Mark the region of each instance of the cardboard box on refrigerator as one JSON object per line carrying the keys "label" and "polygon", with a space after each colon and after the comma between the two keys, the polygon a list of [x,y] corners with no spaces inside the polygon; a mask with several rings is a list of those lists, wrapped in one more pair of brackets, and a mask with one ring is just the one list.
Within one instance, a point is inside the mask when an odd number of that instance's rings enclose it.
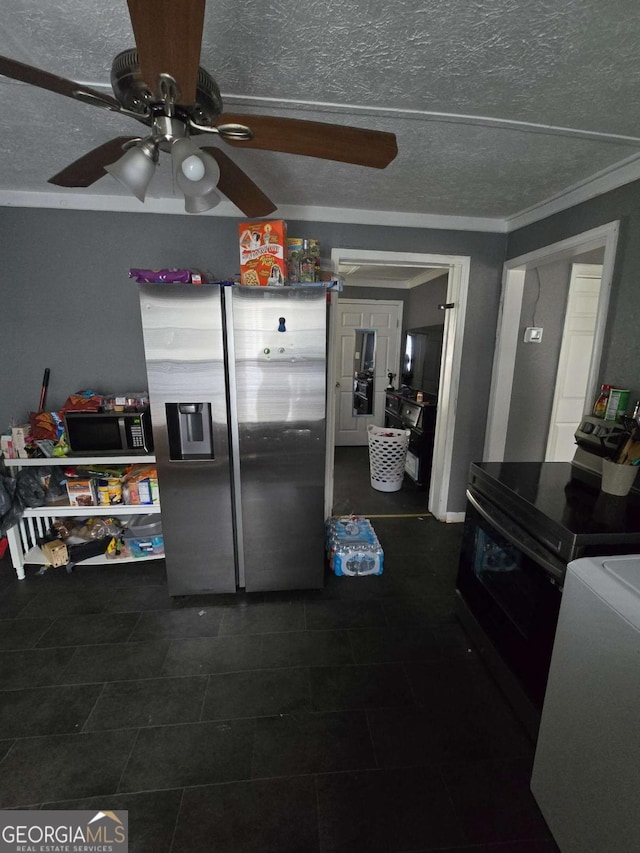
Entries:
{"label": "cardboard box on refrigerator", "polygon": [[286,235],[287,229],[285,220],[267,220],[256,222],[243,222],[239,224],[240,270],[241,284],[251,286],[283,286],[287,280],[286,257]]}

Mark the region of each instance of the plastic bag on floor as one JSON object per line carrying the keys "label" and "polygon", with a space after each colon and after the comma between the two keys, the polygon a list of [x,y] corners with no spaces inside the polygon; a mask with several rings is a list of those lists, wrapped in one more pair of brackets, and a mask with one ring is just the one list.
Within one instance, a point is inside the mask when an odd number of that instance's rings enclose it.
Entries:
{"label": "plastic bag on floor", "polygon": [[21,514],[21,507],[17,502],[15,496],[15,481],[13,478],[0,474],[0,537],[4,536],[9,529],[19,521]]}

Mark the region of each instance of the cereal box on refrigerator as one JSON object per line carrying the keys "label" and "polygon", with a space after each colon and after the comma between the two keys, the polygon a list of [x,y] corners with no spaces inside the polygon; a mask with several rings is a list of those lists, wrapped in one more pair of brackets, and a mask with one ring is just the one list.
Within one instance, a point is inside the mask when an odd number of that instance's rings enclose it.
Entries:
{"label": "cereal box on refrigerator", "polygon": [[256,222],[239,223],[240,269],[241,284],[253,286],[283,286],[286,281],[286,222],[282,220],[267,220]]}

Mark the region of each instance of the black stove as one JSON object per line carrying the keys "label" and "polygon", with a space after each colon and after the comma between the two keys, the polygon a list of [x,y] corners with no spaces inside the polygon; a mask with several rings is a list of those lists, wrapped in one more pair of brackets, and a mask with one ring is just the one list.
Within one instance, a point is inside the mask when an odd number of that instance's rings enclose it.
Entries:
{"label": "black stove", "polygon": [[471,465],[467,494],[467,506],[457,582],[458,614],[531,735],[535,739],[543,701],[560,606],[567,563],[579,557],[640,553],[640,494],[634,492],[622,498],[603,493],[600,488],[599,458],[589,454],[585,464],[568,463],[540,462],[485,462]]}
{"label": "black stove", "polygon": [[640,494],[633,492],[628,497],[617,497],[600,492],[600,474],[576,466],[572,463],[554,462],[485,462],[472,464],[470,469],[469,488],[485,496],[543,544],[567,562],[582,556],[601,554],[628,553],[630,545],[637,544],[640,551]]}

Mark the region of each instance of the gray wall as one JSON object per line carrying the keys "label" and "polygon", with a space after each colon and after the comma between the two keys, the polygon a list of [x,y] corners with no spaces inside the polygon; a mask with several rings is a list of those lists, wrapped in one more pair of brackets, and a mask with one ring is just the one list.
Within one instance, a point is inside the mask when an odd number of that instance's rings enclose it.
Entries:
{"label": "gray wall", "polygon": [[[438,366],[442,348],[438,342],[442,340],[442,335],[435,334],[435,327],[444,325],[444,311],[438,309],[437,305],[446,303],[448,283],[448,272],[437,278],[411,289],[403,319],[403,334],[401,348],[401,354],[406,352],[406,334],[408,330],[427,327],[431,330],[428,342],[424,341],[424,351],[421,356],[429,355],[410,383],[414,389],[438,394],[439,374]],[[404,357],[402,371],[405,369]],[[426,369],[426,376],[422,371]]]}
{"label": "gray wall", "polygon": [[636,181],[514,232],[508,237],[508,257],[513,258],[615,220],[620,220],[620,232],[599,379],[599,384],[608,383],[618,387],[631,389],[631,401],[640,398],[640,336],[638,332],[638,318],[640,314],[640,288],[639,284],[640,256],[640,181]]}
{"label": "gray wall", "polygon": [[448,273],[435,279],[407,290],[393,288],[356,286],[345,285],[341,298],[376,300],[388,300],[401,301],[403,305],[403,333],[409,328],[427,325],[434,325],[443,321],[443,313],[437,309],[437,305],[446,301]]}
{"label": "gray wall", "polygon": [[[562,338],[570,272],[570,263],[565,260],[528,270],[525,277],[522,308],[520,320],[511,402],[505,451],[505,461],[544,461],[549,422],[551,415],[556,374]],[[544,329],[541,344],[523,343],[524,329],[529,326],[539,326]]]}
{"label": "gray wall", "polygon": [[[543,265],[527,270],[525,278],[508,427],[504,461],[543,461],[545,457],[549,424],[552,411],[558,362],[560,353],[572,266],[576,263],[602,264],[604,249],[599,249],[586,253],[582,253],[571,259]],[[524,343],[524,329],[529,326],[543,327],[543,338],[540,344]]]}
{"label": "gray wall", "polygon": [[446,303],[448,280],[448,273],[416,287],[410,290],[408,304],[405,313],[403,327],[405,331],[411,328],[436,325],[444,322],[444,312],[438,309],[437,305]]}
{"label": "gray wall", "polygon": [[[4,429],[12,417],[20,421],[37,406],[44,367],[52,368],[47,409],[59,408],[70,393],[89,387],[102,392],[146,388],[146,381],[136,285],[127,278],[129,267],[191,267],[211,270],[218,278],[232,275],[238,271],[237,220],[229,218],[8,208],[0,208],[0,233],[2,240],[2,302],[4,369],[0,374],[0,429]],[[324,247],[471,255],[471,278],[468,305],[469,320],[462,362],[462,381],[457,403],[458,426],[454,438],[455,454],[449,511],[464,511],[464,494],[469,462],[481,458],[506,236],[497,234],[288,221],[290,233],[313,234]]]}

